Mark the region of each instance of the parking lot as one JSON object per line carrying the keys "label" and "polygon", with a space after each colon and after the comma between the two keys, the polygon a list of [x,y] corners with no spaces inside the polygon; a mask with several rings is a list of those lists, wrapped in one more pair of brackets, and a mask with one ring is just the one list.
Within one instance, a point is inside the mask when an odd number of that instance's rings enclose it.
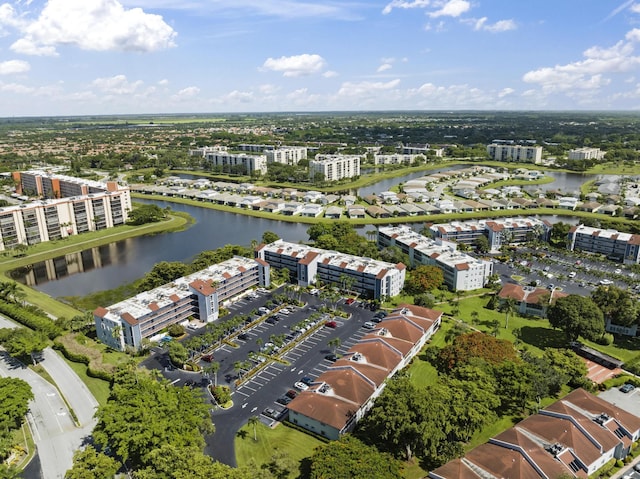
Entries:
{"label": "parking lot", "polygon": [[[232,390],[233,407],[228,410],[212,409],[212,416],[217,431],[207,442],[207,453],[227,464],[234,464],[233,443],[235,432],[252,416],[258,416],[263,423],[270,425],[286,412],[286,395],[301,379],[314,380],[333,363],[325,357],[333,353],[342,354],[370,331],[362,326],[374,317],[374,312],[361,306],[358,302],[348,305],[342,300],[338,307],[351,314],[350,319],[329,316],[325,316],[299,336],[291,339],[281,351],[275,354],[279,360],[266,360],[259,371],[247,380],[236,385],[239,373],[235,366],[238,361],[246,361],[248,357],[256,355],[274,336],[293,337],[292,328],[319,311],[322,304],[318,297],[303,293],[302,299],[305,303],[304,307],[286,307],[292,311],[287,315],[280,315],[280,319],[272,323],[265,321],[274,314],[265,315],[262,321],[243,331],[242,340],[234,333],[233,345],[224,343],[212,352],[212,360],[221,364],[217,376],[218,384],[227,384]],[[158,351],[144,363],[145,367],[159,369],[165,377],[178,386],[195,383],[209,397],[205,387],[208,381],[200,374],[173,369],[169,365],[165,351]],[[256,299],[242,299],[228,306],[230,316],[244,314],[265,306],[277,291],[271,293],[260,293]],[[204,330],[189,331],[190,335],[202,334]],[[335,322],[335,327],[326,327],[325,322]],[[205,366],[209,363],[201,360],[200,366]],[[332,340],[339,343],[329,345]]]}

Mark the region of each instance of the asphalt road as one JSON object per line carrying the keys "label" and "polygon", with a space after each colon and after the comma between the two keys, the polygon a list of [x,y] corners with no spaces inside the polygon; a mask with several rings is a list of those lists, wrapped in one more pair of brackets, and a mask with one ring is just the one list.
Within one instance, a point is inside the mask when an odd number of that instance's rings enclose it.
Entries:
{"label": "asphalt road", "polygon": [[[206,453],[219,461],[232,466],[236,466],[234,443],[237,432],[251,416],[257,416],[266,424],[271,424],[273,420],[260,413],[267,407],[279,412],[284,412],[284,406],[274,402],[292,388],[294,383],[306,375],[314,379],[327,369],[332,363],[324,358],[327,354],[333,352],[327,343],[334,338],[340,338],[341,344],[338,353],[346,351],[361,337],[369,331],[361,326],[373,316],[373,312],[363,308],[341,304],[342,308],[353,315],[349,320],[337,320],[338,327],[334,329],[321,326],[300,341],[281,358],[289,363],[272,362],[248,381],[236,389],[232,377],[228,382],[224,376],[236,374],[233,367],[234,362],[245,360],[249,351],[258,351],[258,337],[264,345],[272,334],[288,334],[292,326],[307,318],[314,312],[309,308],[320,304],[319,298],[305,294],[302,300],[308,303],[304,308],[296,308],[295,312],[273,325],[263,322],[250,330],[246,341],[234,340],[238,347],[224,345],[213,352],[214,360],[222,364],[217,376],[219,384],[227,384],[232,388],[234,406],[228,410],[212,410],[212,418],[217,431],[206,438]],[[168,359],[163,352],[158,351],[142,364],[146,367],[160,370],[164,377],[180,386],[186,381],[201,381],[201,375],[168,368]],[[244,314],[263,305],[270,299],[268,295],[252,301],[243,300],[231,307],[232,314]],[[203,387],[203,394],[210,397]],[[202,362],[203,367],[208,363]]]}

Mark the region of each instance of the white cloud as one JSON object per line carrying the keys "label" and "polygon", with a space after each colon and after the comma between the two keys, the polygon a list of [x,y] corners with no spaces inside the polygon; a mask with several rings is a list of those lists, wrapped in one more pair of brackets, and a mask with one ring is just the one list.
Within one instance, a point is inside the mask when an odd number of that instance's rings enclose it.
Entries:
{"label": "white cloud", "polygon": [[140,80],[133,82],[129,82],[125,75],[116,75],[116,76],[105,78],[97,78],[92,83],[93,86],[106,93],[120,95],[132,94],[144,83]]}
{"label": "white cloud", "polygon": [[429,17],[436,18],[443,16],[458,17],[464,13],[470,10],[471,6],[470,2],[466,0],[449,0],[445,2],[434,2],[434,4],[440,8],[438,10],[428,13]]}
{"label": "white cloud", "polygon": [[633,13],[640,13],[640,5],[639,3],[635,3],[629,7],[629,10]]}
{"label": "white cloud", "polygon": [[22,84],[12,83],[4,84],[6,83],[0,83],[0,91],[21,94],[29,94],[35,92],[34,88],[23,85]]}
{"label": "white cloud", "polygon": [[335,77],[339,75],[338,72],[337,72],[329,70],[325,72],[321,75],[325,78],[331,78]]}
{"label": "white cloud", "polygon": [[11,74],[22,73],[26,72],[30,70],[30,65],[28,62],[20,60],[7,60],[9,61],[0,62],[0,75],[6,75]]}
{"label": "white cloud", "polygon": [[157,84],[161,86],[166,86],[170,83],[168,79],[163,79],[157,82]]}
{"label": "white cloud", "polygon": [[390,63],[384,63],[378,67],[377,70],[378,73],[385,72],[383,71],[389,70],[393,67],[392,66]]}
{"label": "white cloud", "polygon": [[368,81],[358,82],[347,82],[343,83],[338,92],[338,96],[349,97],[369,97],[378,95],[381,92],[395,89],[400,83],[400,79],[395,79],[388,82],[372,82]]}
{"label": "white cloud", "polygon": [[173,99],[183,100],[191,98],[199,94],[201,89],[195,86],[191,86],[180,90],[174,95]]}
{"label": "white cloud", "polygon": [[0,35],[6,34],[6,27],[11,27],[15,28],[19,27],[21,23],[19,18],[16,13],[15,9],[9,3],[5,3],[0,5]]}
{"label": "white cloud", "polygon": [[38,18],[20,27],[23,37],[10,46],[13,51],[30,55],[55,55],[55,47],[62,45],[71,45],[85,50],[106,51],[112,50],[149,52],[174,46],[176,32],[158,15],[145,13],[141,8],[125,9],[118,0],[48,0]]}
{"label": "white cloud", "polygon": [[[525,73],[522,80],[528,83],[537,83],[547,92],[553,92],[560,91],[569,92],[575,89],[598,89],[607,84],[611,81],[601,75],[630,71],[640,65],[640,56],[634,56],[634,46],[632,42],[620,41],[611,47],[607,48],[596,46],[589,48],[583,52],[584,59],[563,65],[557,65],[553,67],[545,67]],[[638,38],[638,30],[632,30],[627,35],[627,39],[635,42]]]}
{"label": "white cloud", "polygon": [[394,8],[403,9],[420,8],[424,8],[430,6],[431,2],[430,0],[415,0],[411,1],[399,0],[394,0],[385,6],[382,12],[384,14],[389,14]]}
{"label": "white cloud", "polygon": [[267,70],[282,72],[284,77],[290,77],[307,76],[319,72],[325,67],[326,63],[324,59],[319,55],[315,54],[303,54],[287,57],[273,58],[269,58],[263,63],[263,68]]}
{"label": "white cloud", "polygon": [[487,23],[488,17],[483,17],[479,19],[474,19],[464,20],[464,23],[472,23],[474,30],[479,31],[487,31],[493,33],[503,32],[516,29],[517,25],[514,20],[509,19],[507,20],[500,20],[492,24]]}
{"label": "white cloud", "polygon": [[503,98],[514,93],[516,91],[512,88],[506,87],[507,88],[503,88],[498,94],[499,99],[500,98]]}

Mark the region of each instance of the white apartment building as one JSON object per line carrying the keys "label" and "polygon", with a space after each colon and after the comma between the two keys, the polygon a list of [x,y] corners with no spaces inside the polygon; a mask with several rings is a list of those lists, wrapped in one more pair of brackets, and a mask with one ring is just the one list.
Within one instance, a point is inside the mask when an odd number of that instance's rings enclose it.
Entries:
{"label": "white apartment building", "polygon": [[206,155],[210,153],[221,152],[227,152],[227,146],[204,146],[206,147],[201,147],[189,150],[189,156],[195,156],[206,157]]}
{"label": "white apartment building", "polygon": [[578,250],[603,254],[612,259],[622,261],[626,264],[640,264],[640,235],[625,233],[614,230],[608,230],[590,227],[582,225],[578,225],[571,228],[568,235],[568,247],[571,251]]}
{"label": "white apartment building", "polygon": [[568,153],[568,160],[586,160],[593,159],[598,160],[603,159],[606,153],[600,150],[600,148],[596,148],[582,147],[583,148],[571,149]]}
{"label": "white apartment building", "polygon": [[0,208],[0,250],[8,249],[21,244],[28,245],[64,238],[74,234],[105,229],[124,224],[132,207],[129,187],[123,187],[112,181],[104,183],[33,170],[35,171],[15,172],[11,175],[18,184],[16,192],[30,196],[38,196],[44,199],[18,205],[14,205]]}
{"label": "white apartment building", "polygon": [[215,166],[229,167],[235,167],[240,166],[244,168],[244,173],[248,175],[252,175],[258,172],[261,174],[266,174],[267,170],[267,158],[265,154],[254,155],[250,155],[243,153],[232,153],[225,151],[210,151],[205,154],[204,158]]}
{"label": "white apartment building", "polygon": [[455,243],[424,237],[407,226],[399,226],[395,227],[379,227],[377,241],[379,249],[391,246],[398,246],[409,258],[413,265],[432,265],[442,269],[445,283],[451,290],[461,290],[465,291],[479,289],[484,287],[493,271],[493,262],[475,258],[465,253],[457,251]]}
{"label": "white apartment building", "polygon": [[105,308],[100,307],[93,311],[98,340],[115,349],[122,350],[126,348],[140,349],[143,339],[153,337],[172,325],[184,322],[193,317],[205,322],[210,322],[218,319],[220,304],[256,285],[268,287],[270,283],[270,266],[262,260],[236,256],[228,260],[192,274],[178,279],[172,282]]}
{"label": "white apartment building", "polygon": [[318,173],[326,181],[335,181],[346,178],[351,178],[360,176],[361,157],[357,155],[316,155],[315,159],[310,161],[309,166],[309,176],[311,180],[315,180]]}
{"label": "white apartment building", "polygon": [[542,162],[542,147],[538,146],[527,146],[503,144],[491,144],[487,146],[487,153],[490,158],[499,161],[503,161],[524,162],[537,164]]}
{"label": "white apartment building", "polygon": [[290,165],[297,165],[299,161],[307,158],[307,147],[282,147],[277,149],[265,150],[265,154],[267,159],[267,163],[278,163]]}
{"label": "white apartment building", "polygon": [[376,165],[387,164],[399,164],[410,165],[414,162],[416,158],[425,158],[425,155],[419,154],[374,154],[374,162]]}
{"label": "white apartment building", "polygon": [[532,217],[526,218],[506,218],[484,219],[464,221],[453,221],[448,223],[434,224],[428,227],[433,238],[437,238],[447,241],[472,245],[479,236],[483,235],[487,237],[491,250],[498,250],[503,244],[522,243],[535,239],[548,242],[550,237],[552,226],[550,222]]}
{"label": "white apartment building", "polygon": [[[273,243],[260,245],[256,251],[256,256],[267,263],[273,268],[280,269],[285,268],[289,270],[291,280],[301,286],[306,286],[317,284],[318,280],[325,284],[335,284],[348,287],[365,297],[377,299],[384,297],[392,297],[399,294],[404,286],[406,271],[406,266],[401,263],[395,264],[371,259],[284,241],[281,239]],[[345,285],[345,277],[350,284]]]}

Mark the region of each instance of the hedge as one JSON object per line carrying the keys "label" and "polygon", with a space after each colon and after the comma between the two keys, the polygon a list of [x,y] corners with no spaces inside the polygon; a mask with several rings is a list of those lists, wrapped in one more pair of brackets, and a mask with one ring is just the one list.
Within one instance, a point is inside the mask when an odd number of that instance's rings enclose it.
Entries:
{"label": "hedge", "polygon": [[80,363],[87,365],[86,371],[88,376],[104,380],[110,382],[113,380],[113,375],[107,371],[100,369],[92,368],[90,364],[92,359],[82,354],[76,353],[67,349],[67,348],[61,341],[54,341],[53,347],[58,350],[70,361]]}
{"label": "hedge", "polygon": [[19,323],[32,329],[44,332],[50,339],[54,339],[62,333],[62,329],[57,326],[50,318],[36,314],[27,310],[21,306],[17,304],[0,301],[0,313],[5,315]]}

